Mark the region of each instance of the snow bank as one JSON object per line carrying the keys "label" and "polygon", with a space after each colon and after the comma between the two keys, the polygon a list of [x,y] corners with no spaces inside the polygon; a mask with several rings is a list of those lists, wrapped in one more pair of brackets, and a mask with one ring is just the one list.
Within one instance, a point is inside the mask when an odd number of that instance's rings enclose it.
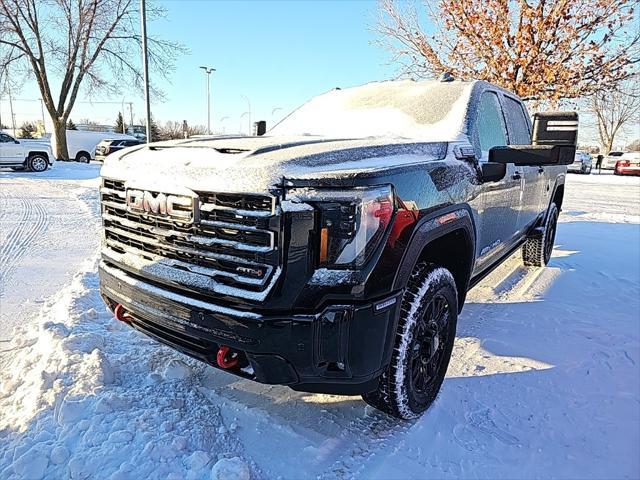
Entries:
{"label": "snow bank", "polygon": [[117,323],[103,305],[98,293],[94,260],[73,281],[43,308],[39,317],[30,325],[15,331],[8,351],[0,359],[0,479],[76,478],[173,478],[177,479],[224,478],[248,479],[256,467],[241,460],[243,454],[239,443],[225,426],[218,407],[207,400],[199,390],[201,372],[208,367],[152,342],[123,324]]}

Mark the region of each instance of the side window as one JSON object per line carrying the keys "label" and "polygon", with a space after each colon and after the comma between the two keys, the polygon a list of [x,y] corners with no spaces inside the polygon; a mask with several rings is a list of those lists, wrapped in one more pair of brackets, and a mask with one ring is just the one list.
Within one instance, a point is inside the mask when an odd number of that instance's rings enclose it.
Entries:
{"label": "side window", "polygon": [[13,143],[13,138],[5,134],[0,134],[0,143]]}
{"label": "side window", "polygon": [[503,117],[497,95],[493,92],[484,92],[481,97],[478,109],[477,124],[477,128],[480,145],[482,151],[486,151],[495,146],[503,146],[507,145],[506,134]]}
{"label": "side window", "polygon": [[517,101],[507,96],[504,96],[505,116],[506,114],[507,125],[509,136],[509,145],[527,145],[531,144],[531,136],[528,123],[522,105]]}

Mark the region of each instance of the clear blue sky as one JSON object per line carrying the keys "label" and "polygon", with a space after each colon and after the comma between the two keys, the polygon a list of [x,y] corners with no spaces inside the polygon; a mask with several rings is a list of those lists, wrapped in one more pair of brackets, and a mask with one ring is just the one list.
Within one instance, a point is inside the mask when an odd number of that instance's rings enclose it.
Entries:
{"label": "clear blue sky", "polygon": [[395,68],[387,65],[388,53],[370,42],[376,37],[370,28],[375,24],[377,1],[194,1],[174,0],[161,2],[168,10],[167,20],[155,22],[150,27],[155,34],[180,41],[192,51],[177,62],[171,85],[161,84],[169,97],[168,101],[155,107],[156,116],[163,120],[190,118],[192,122],[205,123],[206,114],[204,73],[197,68],[201,65],[210,65],[218,70],[212,74],[213,116],[217,125],[222,116],[229,116],[226,129],[237,130],[240,115],[248,109],[243,94],[251,100],[252,120],[265,119],[271,123],[273,108],[281,107],[274,117],[280,117],[308,98],[337,86],[354,85],[395,76]]}
{"label": "clear blue sky", "polygon": [[[227,133],[240,129],[240,115],[248,109],[247,102],[240,96],[245,95],[251,102],[252,120],[265,119],[270,125],[310,97],[335,87],[355,85],[374,80],[393,78],[397,73],[396,68],[388,65],[388,52],[371,42],[377,37],[371,30],[376,21],[377,2],[373,0],[313,1],[225,1],[159,0],[158,4],[166,8],[166,18],[148,23],[149,34],[181,43],[191,51],[177,61],[169,83],[153,78],[166,95],[166,101],[152,103],[153,116],[160,122],[188,120],[190,124],[206,125],[205,75],[198,67],[203,64],[218,69],[211,76],[213,128],[219,129],[221,116],[230,117],[224,123]],[[111,98],[94,98],[95,104],[84,103],[87,99],[79,98],[71,117],[76,122],[83,118],[90,118],[102,123],[113,123],[121,105],[105,104],[97,101],[132,101],[135,121],[145,116],[141,92],[125,90],[122,96]],[[18,123],[41,118],[39,101],[16,101],[14,107]],[[38,99],[40,95],[34,83],[28,83],[14,96],[24,99]],[[2,118],[8,120],[9,114],[6,97],[2,103]],[[243,132],[248,130],[248,116],[242,119]],[[281,107],[272,117],[272,109]]]}
{"label": "clear blue sky", "polygon": [[[156,76],[152,78],[166,94],[166,102],[152,102],[153,115],[159,122],[188,120],[191,125],[206,125],[205,75],[198,67],[204,64],[218,69],[211,76],[213,106],[212,123],[214,131],[220,131],[222,124],[227,132],[249,131],[248,117],[239,118],[249,108],[242,95],[247,96],[251,103],[252,121],[263,119],[271,125],[307,99],[337,86],[343,87],[396,77],[398,68],[389,64],[389,52],[372,42],[378,37],[372,30],[377,20],[378,5],[376,0],[295,0],[286,1],[264,0],[245,1],[185,0],[155,0],[167,10],[166,18],[149,23],[148,33],[181,43],[191,51],[177,61],[169,84]],[[91,104],[84,98],[79,98],[71,117],[75,122],[88,117],[100,123],[113,124],[123,100],[133,102],[134,118],[136,122],[145,116],[141,92],[125,89],[121,96],[109,98],[99,97]],[[29,82],[13,96],[31,101],[14,101],[17,124],[41,118],[39,92],[35,83]],[[595,144],[595,131],[584,123],[580,136],[586,143]],[[6,96],[0,103],[3,122],[9,123],[9,108]],[[223,124],[219,123],[221,117],[229,117]],[[272,109],[281,107],[272,117]],[[623,134],[619,141],[628,141]],[[99,103],[112,100],[115,104]]]}

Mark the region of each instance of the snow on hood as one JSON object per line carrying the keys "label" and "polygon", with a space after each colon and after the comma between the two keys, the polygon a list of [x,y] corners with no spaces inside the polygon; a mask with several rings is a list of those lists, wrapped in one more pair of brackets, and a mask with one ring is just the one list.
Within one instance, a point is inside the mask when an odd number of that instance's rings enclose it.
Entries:
{"label": "snow on hood", "polygon": [[280,185],[283,179],[301,179],[335,177],[352,177],[377,170],[404,166],[430,160],[440,160],[446,156],[447,143],[428,143],[396,138],[343,139],[303,136],[299,137],[239,137],[211,138],[158,143],[147,146],[130,148],[107,158],[101,173],[103,177],[125,180],[135,180],[137,185],[144,183],[145,188],[169,191],[179,186],[202,191],[241,192],[264,193],[273,185]]}

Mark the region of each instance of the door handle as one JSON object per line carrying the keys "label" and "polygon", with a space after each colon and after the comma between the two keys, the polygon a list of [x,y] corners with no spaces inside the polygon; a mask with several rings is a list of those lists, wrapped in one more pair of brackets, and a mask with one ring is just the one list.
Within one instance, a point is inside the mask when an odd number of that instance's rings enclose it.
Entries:
{"label": "door handle", "polygon": [[520,180],[521,178],[521,174],[519,172],[515,172],[512,176],[512,179],[515,180]]}

